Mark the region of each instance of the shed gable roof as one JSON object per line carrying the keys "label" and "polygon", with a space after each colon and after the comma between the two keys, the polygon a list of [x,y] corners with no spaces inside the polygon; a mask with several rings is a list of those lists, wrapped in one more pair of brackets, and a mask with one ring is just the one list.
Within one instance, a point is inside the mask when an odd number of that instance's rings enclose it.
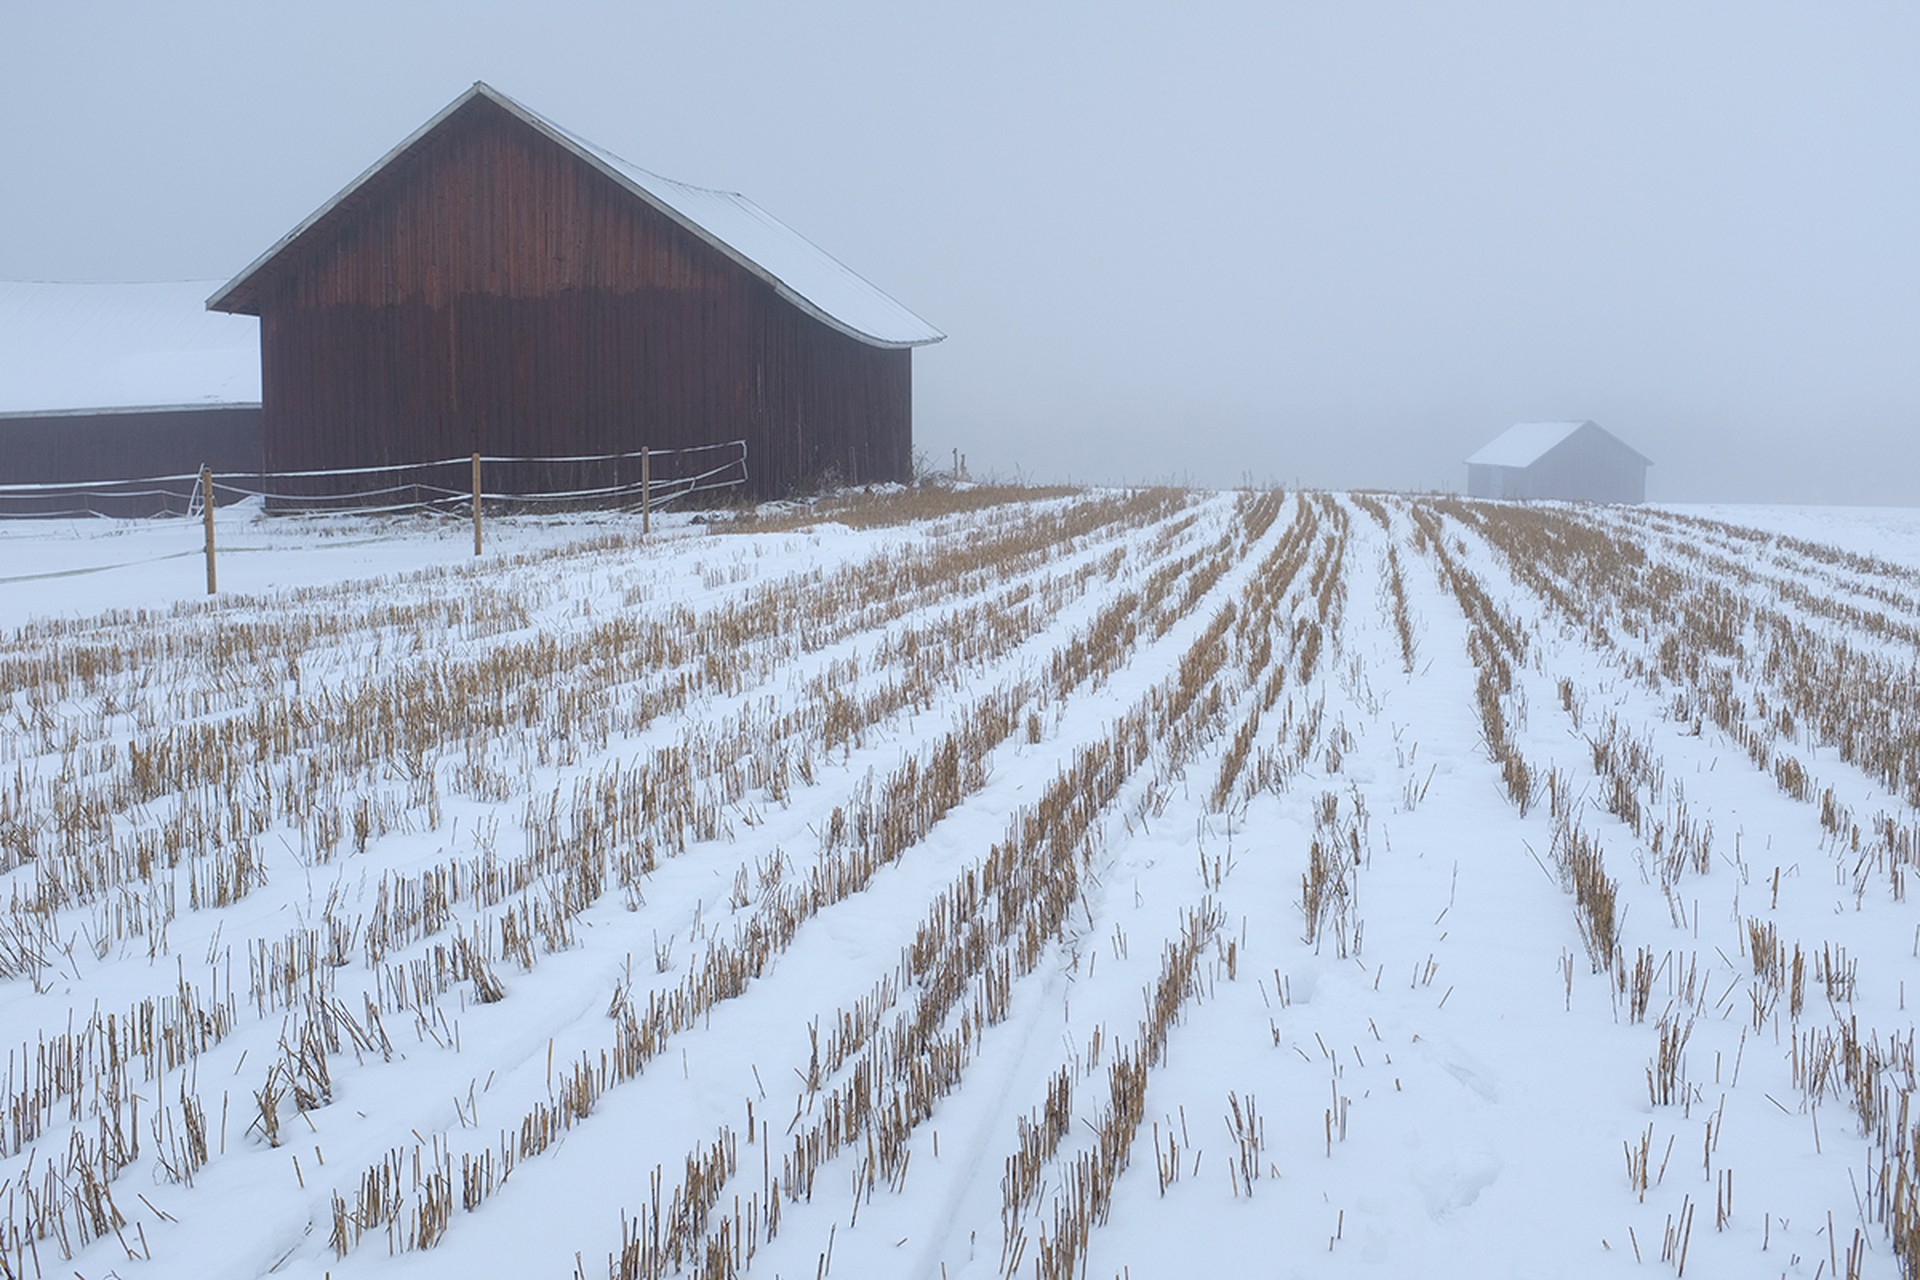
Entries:
{"label": "shed gable roof", "polygon": [[869,345],[896,349],[940,342],[945,335],[741,194],[693,186],[651,173],[583,139],[480,81],[414,132],[206,301],[208,309],[253,313],[258,309],[258,278],[297,243],[318,232],[331,216],[476,100],[490,103],[600,172],[636,198],[683,227],[752,274],[766,281],[781,297],[832,328]]}
{"label": "shed gable roof", "polygon": [[1524,468],[1532,465],[1583,429],[1589,429],[1647,465],[1652,465],[1650,460],[1590,420],[1516,423],[1512,425],[1465,460],[1468,465]]}
{"label": "shed gable roof", "polygon": [[88,283],[0,281],[0,414],[11,415],[218,406],[258,406],[261,398],[258,323],[250,317],[209,314],[202,304],[211,281]]}

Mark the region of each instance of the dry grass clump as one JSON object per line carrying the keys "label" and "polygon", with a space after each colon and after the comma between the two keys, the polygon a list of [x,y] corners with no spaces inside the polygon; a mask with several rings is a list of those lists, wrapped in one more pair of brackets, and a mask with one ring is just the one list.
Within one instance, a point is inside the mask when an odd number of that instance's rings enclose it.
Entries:
{"label": "dry grass clump", "polygon": [[1595,973],[1611,968],[1614,964],[1618,940],[1617,896],[1619,883],[1607,875],[1599,845],[1576,825],[1569,822],[1556,824],[1554,851],[1566,885],[1574,895],[1576,916]]}
{"label": "dry grass clump", "polygon": [[1649,1101],[1654,1105],[1672,1105],[1682,1100],[1687,1084],[1680,1074],[1684,1063],[1684,1052],[1694,1024],[1691,1016],[1684,1022],[1663,1017],[1659,1020],[1657,1057],[1647,1070]]}
{"label": "dry grass clump", "polygon": [[1318,949],[1327,935],[1331,934],[1337,955],[1343,959],[1359,953],[1363,929],[1355,914],[1359,869],[1366,853],[1366,811],[1357,790],[1351,795],[1352,813],[1342,824],[1339,793],[1323,792],[1314,808],[1314,831],[1309,844],[1308,865],[1301,879],[1301,910],[1304,923],[1303,941]]}
{"label": "dry grass clump", "polygon": [[1263,1118],[1259,1115],[1255,1096],[1249,1092],[1243,1104],[1237,1093],[1229,1092],[1226,1124],[1233,1147],[1233,1160],[1228,1164],[1236,1198],[1243,1192],[1249,1198],[1253,1196],[1255,1183],[1261,1178],[1266,1138]]}
{"label": "dry grass clump", "polygon": [[1391,610],[1405,673],[1410,674],[1414,671],[1417,654],[1417,648],[1407,599],[1403,573],[1396,547],[1389,544],[1386,560],[1386,579],[1391,601]]}

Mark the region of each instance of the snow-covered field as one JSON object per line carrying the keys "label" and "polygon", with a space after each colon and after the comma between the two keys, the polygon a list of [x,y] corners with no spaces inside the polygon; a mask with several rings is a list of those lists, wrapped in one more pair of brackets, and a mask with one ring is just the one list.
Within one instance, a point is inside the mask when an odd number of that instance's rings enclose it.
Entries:
{"label": "snow-covered field", "polygon": [[884,494],[719,532],[680,516],[643,540],[629,518],[491,522],[482,558],[459,523],[303,522],[221,511],[221,595],[206,599],[197,523],[0,524],[0,1051],[0,1276],[1127,1276],[1912,1276],[1920,1266],[1912,1111],[1920,910],[1907,895],[1920,853],[1920,515],[1891,511],[1524,507],[1390,496],[978,491]]}

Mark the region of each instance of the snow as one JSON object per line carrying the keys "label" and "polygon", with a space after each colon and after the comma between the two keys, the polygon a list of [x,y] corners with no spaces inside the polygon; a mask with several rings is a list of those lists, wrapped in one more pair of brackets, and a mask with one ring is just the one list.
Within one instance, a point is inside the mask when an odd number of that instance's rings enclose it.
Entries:
{"label": "snow", "polygon": [[909,347],[940,342],[945,335],[742,194],[685,184],[650,172],[543,120],[549,130],[601,164],[629,186],[723,249],[755,273],[768,277],[782,294],[841,329],[878,346]]}
{"label": "snow", "polygon": [[[1765,656],[1832,642],[1912,666],[1902,627],[1920,627],[1920,516],[1910,511],[1485,506],[1444,500],[1104,491],[1026,502],[976,489],[918,517],[914,490],[874,494],[833,523],[722,534],[679,514],[644,539],[626,516],[490,520],[482,557],[458,520],[274,520],[245,505],[216,512],[221,595],[206,598],[197,521],[0,523],[0,865],[17,907],[0,918],[0,1043],[12,1045],[10,1092],[42,1040],[188,988],[234,1007],[232,1031],[163,1073],[131,1060],[141,1151],[106,1181],[120,1229],[19,1241],[27,1197],[0,1195],[0,1252],[20,1275],[608,1275],[626,1223],[651,1222],[717,1140],[735,1160],[694,1240],[738,1242],[749,1275],[1030,1276],[1110,1131],[1126,1154],[1073,1275],[1608,1276],[1646,1268],[1738,1276],[1903,1275],[1873,1189],[1901,1158],[1862,1118],[1850,1078],[1904,1116],[1916,912],[1882,831],[1912,832],[1914,807],[1811,728],[1768,728],[1801,695]],[[1447,575],[1468,575],[1524,642],[1498,706],[1537,786],[1524,810],[1503,782],[1478,694],[1492,640]],[[0,1114],[0,1183],[35,1190],[117,1111],[91,1089],[16,1149],[18,1100]],[[697,990],[761,928],[785,930],[764,961],[674,1024],[631,1071],[619,1069],[621,1013]],[[547,870],[489,903],[449,879],[444,917],[401,928],[372,960],[372,923],[437,874],[548,857]],[[1591,955],[1562,865],[1566,820],[1591,837],[1618,892],[1618,957]],[[1733,652],[1706,648],[1697,678],[1661,666],[1662,630],[1725,587],[1754,609]],[[19,904],[94,851],[185,837],[178,866],[121,867],[42,918]],[[277,1146],[260,1130],[257,1091],[300,1078],[299,1031],[312,1018],[338,1018],[325,1098],[276,1102]],[[1538,526],[1577,549],[1634,547],[1684,585],[1658,605],[1633,594],[1657,575],[1506,553]],[[1595,752],[1608,739],[1658,765],[1638,833],[1615,808]],[[253,957],[311,931],[348,943],[274,1000]],[[335,1248],[336,1214],[392,1156],[398,1216]],[[422,998],[395,993],[460,939],[488,953],[500,1000],[469,974]],[[519,1155],[528,1124],[583,1061],[598,1094],[548,1145]],[[1061,1078],[1067,1119],[1009,1214],[1005,1178]],[[1806,958],[1803,1008],[1756,970],[1757,927]],[[167,1173],[189,1096],[200,1100],[211,1151],[188,1185]],[[1114,1064],[1138,1044],[1146,1070],[1134,1128],[1115,1120]],[[166,762],[242,742],[233,770],[166,785]],[[512,1175],[464,1208],[462,1164],[512,1149]],[[189,903],[244,846],[259,865],[232,901]],[[545,919],[571,893],[564,936],[509,948],[510,912]],[[431,1210],[425,1173],[453,1170],[442,1237],[402,1248]],[[1680,811],[1709,834],[1705,865],[1665,866]],[[1733,728],[1696,712],[1722,676],[1752,714]],[[1337,865],[1316,929],[1302,902],[1316,847]],[[810,1195],[791,1197],[786,1164],[807,1141],[826,1143]],[[890,1130],[884,1117],[939,1063],[954,1079]],[[944,1040],[916,1063],[891,1051],[918,1012]],[[1686,1029],[1669,1102],[1654,1095],[1668,1029]],[[1809,801],[1789,795],[1774,767],[1791,756],[1816,780]],[[945,989],[919,953],[979,959]],[[1641,1015],[1625,985],[1639,955],[1657,965]],[[391,1051],[353,1042],[375,1007]],[[1018,897],[1024,867],[1067,895]],[[1173,1013],[1156,1034],[1150,1015],[1165,972]],[[700,1254],[663,1273],[730,1274]],[[862,1130],[834,1100],[871,1097]],[[874,1032],[834,1049],[864,1007]],[[934,785],[951,738],[955,785]]]}
{"label": "snow", "polygon": [[1466,459],[1468,465],[1528,467],[1582,427],[1588,425],[1585,421],[1565,422],[1531,422],[1514,424]]}
{"label": "snow", "polygon": [[207,312],[203,300],[215,282],[67,283],[0,281],[0,414],[260,404],[258,320]]}
{"label": "snow", "polygon": [[1662,509],[1728,523],[1786,537],[1809,540],[1858,555],[1882,558],[1910,567],[1920,567],[1920,509],[1877,507],[1821,507],[1745,504],[1673,504]]}

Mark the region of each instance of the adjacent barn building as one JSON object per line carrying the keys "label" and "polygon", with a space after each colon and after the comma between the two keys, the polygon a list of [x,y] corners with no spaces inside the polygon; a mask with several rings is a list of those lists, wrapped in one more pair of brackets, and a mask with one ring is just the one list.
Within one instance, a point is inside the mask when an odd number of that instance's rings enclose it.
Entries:
{"label": "adjacent barn building", "polygon": [[1467,459],[1469,497],[1502,499],[1557,499],[1639,504],[1645,500],[1645,479],[1650,460],[1591,421],[1519,423],[1509,428]]}
{"label": "adjacent barn building", "polygon": [[852,483],[907,479],[912,457],[911,352],[944,335],[741,195],[686,185],[646,171],[574,135],[484,84],[474,85],[209,299],[212,310],[260,317],[264,459],[270,472],[399,464],[477,453],[518,456],[598,455],[744,439],[754,493],[773,496],[829,479]]}
{"label": "adjacent barn building", "polygon": [[[252,318],[209,314],[202,303],[212,282],[70,283],[0,281],[0,514],[99,513],[136,516],[178,506],[186,487],[97,483],[186,474],[207,464],[224,473],[257,472],[261,465],[258,325]],[[34,494],[7,487],[54,484],[74,487]]]}

